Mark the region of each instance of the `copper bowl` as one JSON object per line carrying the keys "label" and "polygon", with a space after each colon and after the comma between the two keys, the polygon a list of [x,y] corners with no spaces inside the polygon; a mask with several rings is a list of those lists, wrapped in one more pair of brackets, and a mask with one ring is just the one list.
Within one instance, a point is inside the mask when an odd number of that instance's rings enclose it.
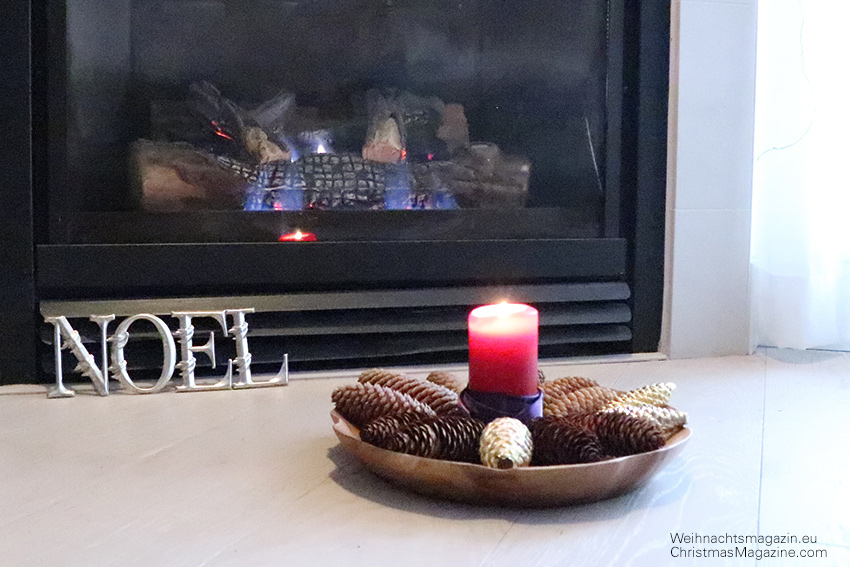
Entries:
{"label": "copper bowl", "polygon": [[332,410],[333,428],[343,448],[357,458],[367,469],[393,484],[425,495],[473,504],[527,507],[548,507],[591,502],[621,495],[644,485],[664,465],[681,452],[690,436],[690,430],[685,428],[673,435],[664,446],[656,450],[594,463],[565,465],[525,467],[505,470],[493,469],[482,465],[425,458],[386,450],[360,441],[359,430],[336,412]]}

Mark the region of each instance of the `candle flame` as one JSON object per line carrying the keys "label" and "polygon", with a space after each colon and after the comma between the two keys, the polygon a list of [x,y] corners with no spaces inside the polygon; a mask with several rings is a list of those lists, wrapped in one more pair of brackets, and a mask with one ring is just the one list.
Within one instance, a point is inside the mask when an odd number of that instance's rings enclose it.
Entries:
{"label": "candle flame", "polygon": [[493,317],[501,319],[510,317],[527,309],[531,309],[527,305],[514,303],[510,303],[506,301],[501,302],[479,307],[472,311],[478,317]]}

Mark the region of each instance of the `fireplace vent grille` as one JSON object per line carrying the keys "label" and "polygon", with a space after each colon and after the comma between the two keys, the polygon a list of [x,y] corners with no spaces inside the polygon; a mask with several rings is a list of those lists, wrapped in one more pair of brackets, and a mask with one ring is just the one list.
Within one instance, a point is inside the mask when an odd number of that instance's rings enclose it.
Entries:
{"label": "fireplace vent grille", "polygon": [[[87,318],[93,314],[116,314],[118,320],[139,312],[158,314],[175,331],[176,320],[168,316],[173,311],[197,311],[253,307],[257,312],[248,316],[249,330],[248,340],[255,372],[275,371],[286,352],[293,371],[457,362],[465,360],[467,351],[466,317],[473,306],[505,299],[532,304],[540,311],[540,354],[542,358],[627,352],[632,337],[628,286],[622,282],[588,282],[580,283],[500,287],[465,287],[252,296],[94,301],[47,301],[42,304],[42,316],[66,315],[94,356],[98,357],[99,328]],[[126,353],[130,374],[139,379],[158,376],[162,359],[161,341],[151,324],[141,320],[133,325]],[[228,359],[235,356],[233,344],[211,318],[195,318],[196,345],[205,342],[210,331],[216,334],[216,360],[219,370],[213,371],[207,357],[198,356],[198,374],[220,374]],[[53,372],[51,326],[42,326],[42,368],[47,378]],[[69,379],[76,360],[68,353],[63,358]]]}

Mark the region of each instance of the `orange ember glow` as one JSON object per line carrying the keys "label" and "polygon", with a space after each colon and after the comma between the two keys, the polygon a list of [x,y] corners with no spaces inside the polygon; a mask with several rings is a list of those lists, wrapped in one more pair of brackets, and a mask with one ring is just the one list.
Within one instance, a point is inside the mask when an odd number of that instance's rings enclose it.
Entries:
{"label": "orange ember glow", "polygon": [[280,242],[291,242],[312,241],[316,241],[317,239],[316,235],[312,233],[308,232],[304,232],[297,230],[293,232],[281,235],[279,239]]}
{"label": "orange ember glow", "polygon": [[215,130],[215,134],[221,137],[225,138],[229,140],[234,140],[231,136],[224,132],[220,124],[216,121],[211,121],[211,124]]}

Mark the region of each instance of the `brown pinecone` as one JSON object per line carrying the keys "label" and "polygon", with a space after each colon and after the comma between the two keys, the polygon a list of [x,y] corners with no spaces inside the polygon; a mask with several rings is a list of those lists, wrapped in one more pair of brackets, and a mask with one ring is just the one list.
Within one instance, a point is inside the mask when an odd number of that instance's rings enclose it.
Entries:
{"label": "brown pinecone", "polygon": [[599,441],[594,433],[578,422],[566,417],[543,417],[532,421],[530,427],[533,442],[532,465],[554,465],[597,462],[605,458]]}
{"label": "brown pinecone", "polygon": [[460,403],[458,394],[438,384],[425,380],[420,380],[401,374],[379,369],[373,369],[363,373],[358,379],[359,383],[380,385],[407,394],[417,400],[430,406],[437,414],[448,415],[468,415],[468,412]]}
{"label": "brown pinecone", "polygon": [[549,381],[545,386],[547,389],[551,388],[566,393],[579,389],[588,387],[599,386],[599,383],[595,380],[584,377],[574,376],[566,376]]}
{"label": "brown pinecone", "polygon": [[467,381],[451,373],[442,371],[433,371],[426,378],[426,380],[444,387],[458,394],[460,394],[466,387]]}
{"label": "brown pinecone", "polygon": [[435,430],[426,424],[417,421],[410,424],[386,440],[386,448],[393,451],[429,458],[433,458],[440,452],[440,444]]}
{"label": "brown pinecone", "polygon": [[362,383],[379,384],[384,385],[383,383],[396,377],[403,376],[405,375],[401,372],[397,372],[381,368],[374,368],[363,371],[358,378],[358,382]]}
{"label": "brown pinecone", "polygon": [[450,460],[476,463],[480,462],[479,457],[479,443],[481,434],[486,424],[482,421],[471,417],[459,416],[438,416],[425,418],[421,421],[431,426],[436,432],[441,445],[441,448],[436,458]]}
{"label": "brown pinecone", "polygon": [[332,392],[332,400],[338,413],[357,427],[361,427],[379,416],[413,412],[420,413],[426,415],[435,415],[434,410],[429,406],[401,392],[378,385],[357,383],[338,387]]}
{"label": "brown pinecone", "polygon": [[546,381],[546,377],[544,372],[542,369],[538,368],[538,384],[541,385]]}
{"label": "brown pinecone", "polygon": [[423,414],[412,412],[397,414],[381,416],[367,423],[360,431],[360,440],[379,447],[386,448],[387,440],[394,435],[404,427],[413,422],[423,418]]}
{"label": "brown pinecone", "polygon": [[572,414],[592,412],[599,410],[608,403],[620,397],[623,392],[600,386],[594,386],[581,388],[563,393],[558,389],[544,389],[543,416],[563,416]]}
{"label": "brown pinecone", "polygon": [[[403,425],[395,432],[374,444],[392,450],[425,457],[456,461],[478,462],[479,437],[485,426],[483,422],[470,417],[454,416],[420,416]],[[364,431],[371,428],[377,421],[367,426]]]}
{"label": "brown pinecone", "polygon": [[684,427],[687,421],[687,414],[670,407],[663,407],[643,405],[618,405],[608,408],[604,408],[599,412],[613,412],[626,413],[655,422],[660,428],[665,438],[666,439]]}
{"label": "brown pinecone", "polygon": [[540,387],[544,393],[544,401],[546,397],[553,398],[561,398],[569,393],[582,388],[597,386],[599,385],[596,381],[582,377],[562,377],[557,379],[546,382],[541,380]]}
{"label": "brown pinecone", "polygon": [[650,419],[619,411],[602,411],[595,415],[595,432],[605,453],[612,456],[625,456],[655,450],[665,445],[665,437],[659,425]]}

